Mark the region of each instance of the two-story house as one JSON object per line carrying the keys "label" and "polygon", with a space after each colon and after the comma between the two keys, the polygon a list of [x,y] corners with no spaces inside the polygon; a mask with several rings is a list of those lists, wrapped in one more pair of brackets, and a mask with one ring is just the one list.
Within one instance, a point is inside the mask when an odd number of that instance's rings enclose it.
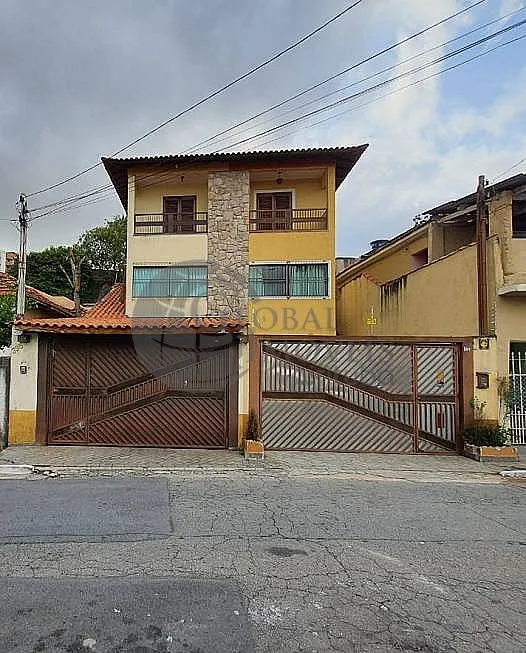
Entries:
{"label": "two-story house", "polygon": [[[103,300],[81,318],[23,320],[18,325],[25,336],[14,354],[10,442],[73,443],[184,447],[237,447],[243,432],[249,408],[249,335],[283,334],[332,336],[336,334],[335,265],[335,193],[368,146],[261,152],[103,159],[104,165],[127,213],[128,227],[126,283],[114,287]],[[18,364],[24,358],[24,371],[34,385],[32,394],[23,400],[18,395]]]}
{"label": "two-story house", "polygon": [[464,392],[487,421],[508,421],[514,443],[526,444],[526,174],[520,174],[485,188],[477,212],[477,194],[473,193],[423,212],[421,223],[388,241],[376,241],[372,250],[352,263],[337,275],[338,303],[338,331],[340,335],[388,337],[411,336],[422,338],[469,338],[473,351],[473,371],[464,380]]}

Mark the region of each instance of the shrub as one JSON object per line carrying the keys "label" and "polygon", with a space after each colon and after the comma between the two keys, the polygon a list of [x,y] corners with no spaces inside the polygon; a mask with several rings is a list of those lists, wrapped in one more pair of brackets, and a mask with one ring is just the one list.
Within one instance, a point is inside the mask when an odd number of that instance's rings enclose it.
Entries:
{"label": "shrub", "polygon": [[261,440],[261,431],[258,416],[253,408],[249,413],[249,414],[245,431],[245,440],[253,440],[257,441]]}
{"label": "shrub", "polygon": [[508,442],[509,438],[509,434],[508,430],[499,425],[481,424],[475,424],[463,430],[463,435],[465,442],[477,446],[505,446]]}

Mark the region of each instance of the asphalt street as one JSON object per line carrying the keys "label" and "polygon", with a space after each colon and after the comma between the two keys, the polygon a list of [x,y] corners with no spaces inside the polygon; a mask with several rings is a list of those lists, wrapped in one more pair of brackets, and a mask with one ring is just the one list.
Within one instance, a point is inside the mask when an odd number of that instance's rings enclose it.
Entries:
{"label": "asphalt street", "polygon": [[476,652],[523,653],[526,649],[526,485],[511,482],[455,483],[372,480],[327,476],[289,477],[231,472],[227,474],[182,474],[159,478],[111,478],[0,480],[0,597],[0,652],[190,653],[368,651]]}

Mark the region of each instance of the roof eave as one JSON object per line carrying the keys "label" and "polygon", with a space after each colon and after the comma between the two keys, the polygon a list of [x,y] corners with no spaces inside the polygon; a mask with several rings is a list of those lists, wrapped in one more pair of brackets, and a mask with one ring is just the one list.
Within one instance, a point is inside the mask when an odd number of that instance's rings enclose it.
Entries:
{"label": "roof eave", "polygon": [[254,162],[265,159],[278,162],[287,160],[292,162],[304,159],[315,159],[321,164],[334,165],[336,169],[336,189],[340,186],[359,160],[367,148],[368,143],[355,146],[336,148],[317,148],[305,149],[228,153],[216,153],[197,155],[169,155],[154,157],[142,157],[118,159],[103,157],[101,160],[125,210],[128,204],[128,169],[133,166],[171,165],[180,165],[187,166],[193,163],[205,166],[209,164],[223,161],[237,163],[244,161],[249,162]]}

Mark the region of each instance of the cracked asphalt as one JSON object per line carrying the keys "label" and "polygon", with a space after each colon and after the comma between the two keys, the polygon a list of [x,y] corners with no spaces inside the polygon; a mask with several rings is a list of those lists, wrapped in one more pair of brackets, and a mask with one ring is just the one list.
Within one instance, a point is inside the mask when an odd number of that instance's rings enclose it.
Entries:
{"label": "cracked asphalt", "polygon": [[163,478],[102,478],[15,480],[0,481],[0,594],[4,598],[0,619],[0,651],[21,653],[94,651],[98,653],[184,652],[188,653],[368,651],[477,652],[526,652],[526,485],[496,480],[483,483],[427,482],[322,476],[257,475],[232,472],[223,474],[176,474]]}

